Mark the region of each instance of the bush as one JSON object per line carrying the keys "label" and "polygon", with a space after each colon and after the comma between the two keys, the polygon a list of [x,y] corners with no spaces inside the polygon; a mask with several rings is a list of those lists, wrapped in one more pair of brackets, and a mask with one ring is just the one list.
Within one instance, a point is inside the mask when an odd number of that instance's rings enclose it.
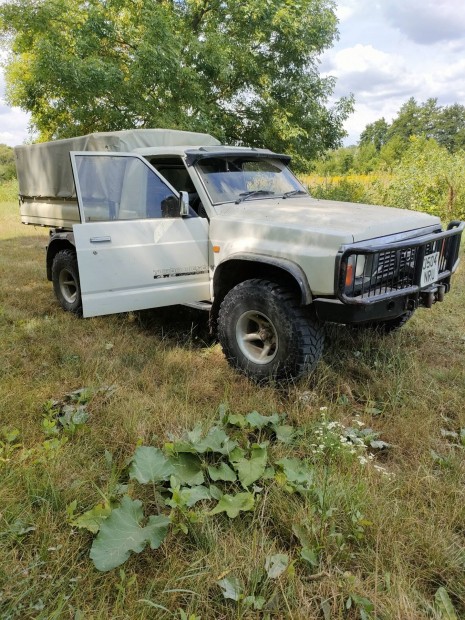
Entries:
{"label": "bush", "polygon": [[14,152],[12,148],[4,144],[0,144],[0,183],[16,178],[16,170],[14,156]]}
{"label": "bush", "polygon": [[16,179],[12,179],[5,182],[0,182],[0,202],[6,202],[17,201],[18,197],[18,185]]}
{"label": "bush", "polygon": [[386,197],[387,205],[423,211],[441,217],[444,221],[454,219],[465,219],[465,151],[449,153],[446,148],[441,146],[434,140],[412,138],[409,148],[399,165],[393,169],[393,181],[388,189]]}

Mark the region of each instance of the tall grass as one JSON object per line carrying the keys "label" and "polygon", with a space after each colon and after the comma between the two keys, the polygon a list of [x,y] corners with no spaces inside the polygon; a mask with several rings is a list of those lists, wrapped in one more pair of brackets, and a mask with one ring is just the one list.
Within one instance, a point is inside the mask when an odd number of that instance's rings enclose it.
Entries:
{"label": "tall grass", "polygon": [[[434,596],[443,587],[459,617],[465,617],[464,559],[465,555],[465,457],[459,434],[465,427],[465,274],[462,267],[444,304],[418,312],[404,330],[390,338],[331,325],[325,355],[315,374],[288,388],[256,387],[228,367],[217,344],[209,336],[204,315],[181,307],[82,320],[60,310],[43,269],[47,231],[20,225],[15,202],[0,203],[0,430],[0,615],[1,619],[104,618],[182,618],[223,619],[246,618],[344,619],[368,618],[410,620],[447,618]],[[127,483],[127,461],[139,443],[158,445],[200,422],[206,428],[217,417],[219,404],[226,403],[233,412],[285,413],[302,434],[292,445],[279,448],[284,455],[310,459],[314,466],[315,494],[306,500],[276,483],[269,486],[254,510],[233,521],[225,516],[201,518],[186,534],[172,532],[160,549],[133,556],[121,569],[99,574],[88,557],[92,534],[68,525],[69,506],[75,501],[78,514],[116,493],[117,484]],[[322,419],[360,428],[371,427],[392,447],[373,451],[374,459],[365,464],[332,448],[316,460],[311,445]],[[51,443],[44,420],[44,403],[81,387],[114,386],[114,391],[98,393],[89,404],[90,419],[74,434]],[[253,611],[240,603],[224,598],[216,581],[224,575],[238,577],[247,595],[264,596],[266,603],[263,611]],[[313,566],[302,560],[293,527],[297,521],[309,529],[317,557]],[[293,563],[278,579],[268,579],[264,566],[268,555],[285,552]],[[141,492],[132,481],[127,491],[134,496]]]}

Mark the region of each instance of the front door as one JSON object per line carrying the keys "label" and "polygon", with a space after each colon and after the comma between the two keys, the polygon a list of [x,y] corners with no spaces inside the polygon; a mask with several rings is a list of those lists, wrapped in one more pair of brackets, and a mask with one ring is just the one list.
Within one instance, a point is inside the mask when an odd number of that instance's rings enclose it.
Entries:
{"label": "front door", "polygon": [[71,159],[81,219],[81,223],[73,226],[77,255],[84,317],[88,317],[206,300],[210,298],[208,255],[208,221],[192,212],[189,217],[180,217],[178,192],[139,155],[126,153],[73,152]]}

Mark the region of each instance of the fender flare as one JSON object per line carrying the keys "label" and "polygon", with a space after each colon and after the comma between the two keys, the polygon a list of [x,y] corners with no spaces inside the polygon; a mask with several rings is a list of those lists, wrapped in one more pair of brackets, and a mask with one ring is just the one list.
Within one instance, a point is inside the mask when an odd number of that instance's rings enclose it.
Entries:
{"label": "fender flare", "polygon": [[61,231],[59,232],[51,232],[50,239],[46,251],[46,264],[47,278],[50,282],[52,279],[52,265],[54,257],[61,249],[70,248],[75,248],[75,243],[73,231]]}
{"label": "fender flare", "polygon": [[217,284],[221,278],[221,271],[230,261],[243,261],[268,265],[282,270],[288,273],[296,283],[301,293],[301,301],[302,305],[308,305],[312,303],[313,297],[306,275],[302,268],[295,262],[286,258],[279,258],[252,252],[246,252],[244,253],[235,253],[230,255],[218,264],[215,270],[213,278],[213,291],[216,292]]}

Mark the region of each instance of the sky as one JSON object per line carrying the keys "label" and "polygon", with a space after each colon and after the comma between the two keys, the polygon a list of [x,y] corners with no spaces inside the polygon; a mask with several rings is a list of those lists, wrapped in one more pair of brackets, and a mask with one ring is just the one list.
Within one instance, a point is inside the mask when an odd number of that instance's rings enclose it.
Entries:
{"label": "sky", "polygon": [[[356,144],[365,126],[382,117],[391,122],[403,104],[412,96],[420,103],[432,97],[437,98],[439,105],[465,104],[465,4],[460,0],[336,0],[340,36],[336,44],[321,57],[320,73],[337,77],[334,94],[336,98],[352,93],[355,98],[355,111],[344,125],[348,135],[344,144]],[[5,101],[5,83],[0,69],[0,142],[13,146],[28,139],[28,115],[19,109],[9,107]]]}
{"label": "sky", "polygon": [[370,123],[383,117],[388,122],[395,118],[402,104],[413,96],[419,104],[430,98],[437,98],[438,104],[444,106],[456,103],[465,104],[465,5],[463,0],[343,0],[338,2],[337,12],[340,36],[339,41],[322,58],[320,73],[338,77],[334,94],[337,98],[352,92],[355,98],[355,111],[344,125],[348,135],[344,144],[356,144],[363,129]]}

